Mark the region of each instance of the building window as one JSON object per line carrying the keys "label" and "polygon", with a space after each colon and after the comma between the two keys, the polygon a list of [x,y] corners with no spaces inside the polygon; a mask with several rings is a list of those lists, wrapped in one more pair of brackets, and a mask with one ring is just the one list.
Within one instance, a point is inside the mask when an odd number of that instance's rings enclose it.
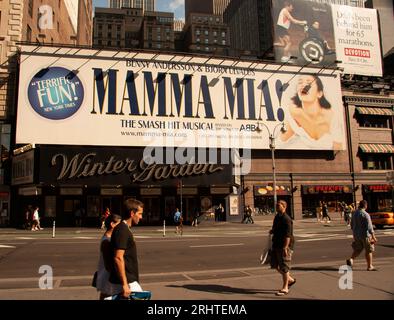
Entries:
{"label": "building window", "polygon": [[209,47],[205,47],[205,51],[210,51]]}
{"label": "building window", "polygon": [[392,168],[392,164],[393,158],[391,155],[383,154],[385,155],[377,154],[371,154],[369,155],[363,155],[362,159],[363,167],[364,170],[391,170]]}
{"label": "building window", "polygon": [[216,37],[217,37],[217,31],[213,31],[213,36]]}
{"label": "building window", "polygon": [[205,42],[207,45],[209,43],[209,39],[205,39],[204,43]]}
{"label": "building window", "polygon": [[222,45],[226,45],[226,40],[222,40]]}
{"label": "building window", "polygon": [[196,38],[196,42],[200,43],[198,42],[200,42],[200,38]]}
{"label": "building window", "polygon": [[226,32],[222,32],[221,34],[223,39],[224,38],[226,37]]}
{"label": "building window", "polygon": [[198,29],[196,29],[196,35],[200,35],[200,30]]}
{"label": "building window", "polygon": [[33,17],[33,9],[34,3],[33,5],[34,0],[29,0],[28,5],[28,13],[30,17]]}
{"label": "building window", "polygon": [[206,31],[204,32],[207,37],[209,35],[209,31],[208,30],[204,30]]}
{"label": "building window", "polygon": [[37,28],[40,32],[41,31],[40,24],[41,13],[39,11],[37,14]]}
{"label": "building window", "polygon": [[358,120],[360,127],[371,128],[390,128],[390,121],[389,117],[385,116],[369,115],[359,115]]}
{"label": "building window", "polygon": [[2,163],[8,159],[9,159],[10,150],[11,132],[11,125],[9,124],[0,124],[0,155],[1,155],[0,159],[1,163]]}
{"label": "building window", "polygon": [[29,42],[31,42],[32,38],[32,30],[29,25],[27,25],[26,40]]}

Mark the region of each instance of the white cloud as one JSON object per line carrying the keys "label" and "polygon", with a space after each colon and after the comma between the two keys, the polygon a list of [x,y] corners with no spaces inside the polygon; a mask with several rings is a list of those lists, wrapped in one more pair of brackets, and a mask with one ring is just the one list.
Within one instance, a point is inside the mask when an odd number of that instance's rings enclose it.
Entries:
{"label": "white cloud", "polygon": [[184,6],[184,0],[172,0],[169,5],[169,8],[173,10],[175,10],[179,8],[180,7]]}

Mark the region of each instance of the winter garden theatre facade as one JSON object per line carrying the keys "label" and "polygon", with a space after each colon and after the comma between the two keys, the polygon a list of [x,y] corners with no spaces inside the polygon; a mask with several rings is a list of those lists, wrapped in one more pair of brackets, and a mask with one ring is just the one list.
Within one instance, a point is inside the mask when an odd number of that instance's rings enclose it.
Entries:
{"label": "winter garden theatre facade", "polygon": [[[339,74],[319,68],[195,56],[165,54],[145,52],[107,51],[39,46],[23,46],[21,50],[18,105],[16,128],[16,149],[12,163],[13,223],[20,223],[27,205],[39,205],[44,220],[50,223],[54,218],[59,225],[73,225],[73,215],[77,208],[83,208],[85,225],[95,225],[104,209],[108,207],[114,212],[120,211],[123,200],[130,197],[141,199],[145,204],[145,224],[161,224],[165,218],[170,222],[175,208],[181,208],[189,222],[197,211],[209,215],[220,202],[225,206],[225,220],[238,221],[242,220],[243,203],[256,207],[269,207],[272,201],[272,168],[269,135],[275,133],[278,197],[284,197],[290,205],[290,210],[295,219],[300,219],[306,207],[314,207],[319,200],[327,200],[334,209],[339,201],[351,202],[358,193],[349,163],[346,113],[343,105]],[[302,111],[317,101],[319,119],[307,122]],[[313,186],[328,186],[315,194],[309,192]],[[279,130],[283,123],[288,130],[284,133]],[[318,120],[321,124],[320,128],[313,124]]]}

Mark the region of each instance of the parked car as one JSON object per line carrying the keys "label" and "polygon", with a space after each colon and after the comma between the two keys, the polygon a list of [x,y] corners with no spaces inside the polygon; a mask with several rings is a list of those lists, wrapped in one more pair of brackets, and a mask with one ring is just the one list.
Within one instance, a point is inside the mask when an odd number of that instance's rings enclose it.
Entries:
{"label": "parked car", "polygon": [[387,208],[383,209],[378,210],[380,211],[370,213],[371,219],[374,226],[379,229],[383,228],[383,226],[388,225],[394,225],[394,217],[393,208]]}

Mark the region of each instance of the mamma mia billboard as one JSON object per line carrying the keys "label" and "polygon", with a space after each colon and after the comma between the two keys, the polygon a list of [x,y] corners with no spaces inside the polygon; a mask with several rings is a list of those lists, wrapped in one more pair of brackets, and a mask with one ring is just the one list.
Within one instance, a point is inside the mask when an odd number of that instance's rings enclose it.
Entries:
{"label": "mamma mia billboard", "polygon": [[[345,146],[344,116],[339,76],[333,71],[322,68],[291,66],[284,64],[268,64],[249,61],[151,53],[89,50],[70,48],[23,46],[21,52],[19,94],[17,120],[16,142],[59,145],[200,147],[268,149],[270,133],[276,136],[276,149],[343,150]],[[284,124],[286,132],[280,130]]]}

